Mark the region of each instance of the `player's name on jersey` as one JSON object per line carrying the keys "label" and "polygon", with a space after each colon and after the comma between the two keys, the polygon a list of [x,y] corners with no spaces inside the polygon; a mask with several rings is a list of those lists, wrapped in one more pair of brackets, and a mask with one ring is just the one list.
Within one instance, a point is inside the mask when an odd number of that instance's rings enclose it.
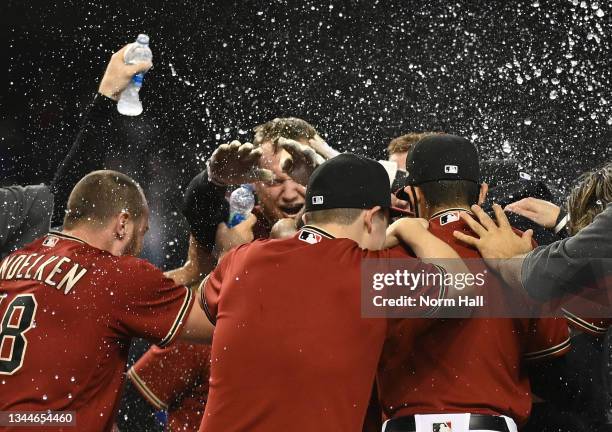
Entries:
{"label": "player's name on jersey", "polygon": [[18,254],[10,255],[0,262],[0,280],[29,280],[38,281],[62,291],[67,295],[81,278],[86,274],[88,270],[77,263],[73,263],[70,259],[66,257],[32,253],[34,254]]}
{"label": "player's name on jersey", "polygon": [[485,303],[484,296],[480,295],[474,296],[459,296],[457,299],[453,298],[441,298],[426,296],[413,297],[404,295],[398,297],[388,298],[379,295],[372,298],[373,305],[376,307],[393,307],[417,307],[421,308],[458,307],[483,307]]}

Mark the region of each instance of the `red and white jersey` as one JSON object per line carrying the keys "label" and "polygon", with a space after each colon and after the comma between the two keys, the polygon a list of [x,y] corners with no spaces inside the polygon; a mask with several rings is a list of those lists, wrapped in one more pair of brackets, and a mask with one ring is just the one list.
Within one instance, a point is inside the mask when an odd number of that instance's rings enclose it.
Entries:
{"label": "red and white jersey", "polygon": [[[394,322],[389,329],[389,337],[385,344],[377,375],[379,395],[385,415],[390,418],[418,414],[453,413],[471,413],[509,416],[521,425],[528,418],[532,400],[529,380],[523,362],[564,354],[569,348],[569,333],[565,319],[529,319],[479,318],[475,319],[413,319]],[[473,236],[472,230],[459,217],[459,210],[442,212],[430,220],[430,232],[450,245],[463,258],[479,258],[478,252],[452,237],[454,229]],[[489,295],[502,296],[505,292],[496,276],[490,273],[485,285]]]}
{"label": "red and white jersey", "polygon": [[5,258],[0,265],[0,411],[75,411],[76,427],[56,428],[45,427],[45,430],[111,431],[118,396],[122,386],[130,339],[135,336],[149,339],[163,346],[170,343],[179,332],[193,302],[192,291],[164,277],[161,271],[146,261],[130,256],[118,257],[87,244],[79,239],[59,233],[50,233]]}
{"label": "red and white jersey", "polygon": [[144,354],[128,372],[128,377],[147,401],[156,408],[168,411],[168,419],[166,430],[170,432],[179,431],[196,431],[200,425],[208,395],[210,362],[210,345],[200,344],[188,344],[181,341],[164,348],[153,346]]}
{"label": "red and white jersey", "polygon": [[[128,377],[135,387],[150,404],[160,410],[166,410],[168,415],[166,430],[170,432],[174,431],[197,430],[200,424],[208,394],[208,388],[210,357],[210,346],[201,344],[189,344],[181,342],[165,348],[153,346],[146,352],[128,372]],[[253,228],[254,239],[268,238],[271,226],[265,217],[260,207],[256,206],[252,211],[258,219]]]}
{"label": "red and white jersey", "polygon": [[[395,254],[388,250],[375,252],[362,250],[353,240],[335,237],[315,227],[305,226],[292,238],[280,240],[258,240],[230,251],[202,284],[203,306],[211,322],[216,325],[211,352],[211,375],[209,396],[200,430],[232,432],[308,431],[329,432],[361,430],[387,326],[386,319],[366,319],[361,317],[360,266],[362,258],[390,258]],[[403,253],[408,271],[439,271],[436,267],[428,265]],[[420,287],[424,294],[439,295],[440,287]]]}

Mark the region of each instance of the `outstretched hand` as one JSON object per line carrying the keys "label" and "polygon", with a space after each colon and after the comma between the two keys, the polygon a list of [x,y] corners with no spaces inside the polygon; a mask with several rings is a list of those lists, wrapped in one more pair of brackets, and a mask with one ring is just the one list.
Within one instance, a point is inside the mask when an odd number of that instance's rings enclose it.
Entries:
{"label": "outstretched hand", "polygon": [[139,73],[148,71],[152,66],[152,62],[142,62],[134,64],[125,64],[124,57],[126,51],[133,44],[128,44],[112,55],[98,89],[99,93],[114,100],[118,100],[119,96],[128,85],[133,76]]}
{"label": "outstretched hand", "polygon": [[322,156],[325,160],[333,158],[339,154],[339,152],[331,147],[318,133],[314,137],[309,140],[309,144],[318,154]]}
{"label": "outstretched hand", "polygon": [[547,228],[554,228],[557,222],[557,218],[559,217],[560,209],[558,206],[550,202],[544,200],[531,197],[528,197],[507,205],[504,210],[513,212],[529,219],[541,226]]}
{"label": "outstretched hand", "polygon": [[279,137],[277,141],[278,146],[288,152],[291,158],[285,158],[281,164],[281,169],[295,181],[303,185],[306,185],[310,176],[315,169],[326,160],[311,147],[290,139]]}
{"label": "outstretched hand", "polygon": [[454,237],[463,242],[478,249],[482,257],[491,265],[496,259],[506,259],[529,252],[533,249],[532,242],[533,230],[528,230],[520,235],[514,232],[502,208],[498,205],[494,203],[493,207],[497,223],[478,206],[474,204],[471,208],[478,221],[471,217],[468,213],[462,212],[460,216],[478,237],[473,237],[457,231],[453,233]]}
{"label": "outstretched hand", "polygon": [[243,144],[235,140],[228,144],[222,144],[214,151],[207,164],[208,174],[209,180],[220,185],[235,185],[259,181],[270,182],[275,178],[271,170],[260,168],[260,162],[262,155],[262,149],[254,146],[248,142]]}

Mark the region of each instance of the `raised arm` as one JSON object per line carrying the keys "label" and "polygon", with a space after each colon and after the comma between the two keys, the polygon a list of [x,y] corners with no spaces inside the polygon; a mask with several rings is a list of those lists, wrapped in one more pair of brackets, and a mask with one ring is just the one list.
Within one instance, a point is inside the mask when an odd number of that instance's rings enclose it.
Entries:
{"label": "raised arm", "polygon": [[140,63],[132,65],[125,65],[123,58],[124,54],[129,45],[126,45],[120,50],[113,54],[102,79],[97,93],[92,103],[86,112],[78,132],[71,148],[58,168],[50,187],[55,199],[55,204],[51,222],[51,226],[60,226],[63,222],[64,214],[69,195],[75,184],[88,173],[95,170],[103,169],[105,160],[109,150],[118,136],[116,121],[119,116],[116,110],[116,100],[121,92],[126,88],[133,75],[139,72],[147,70],[151,67],[151,63]]}

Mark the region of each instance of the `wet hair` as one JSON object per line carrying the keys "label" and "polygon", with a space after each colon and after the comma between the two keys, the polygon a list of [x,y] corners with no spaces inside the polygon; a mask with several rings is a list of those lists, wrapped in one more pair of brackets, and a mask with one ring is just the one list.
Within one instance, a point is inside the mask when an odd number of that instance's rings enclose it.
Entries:
{"label": "wet hair", "polygon": [[254,145],[259,146],[266,142],[271,142],[275,145],[275,140],[280,137],[295,140],[299,140],[303,139],[308,140],[314,138],[317,133],[316,129],[310,124],[304,120],[292,116],[287,118],[276,118],[270,121],[255,127],[253,130],[255,134],[253,141]]}
{"label": "wet hair", "polygon": [[570,220],[568,228],[571,235],[574,235],[583,228],[590,224],[596,216],[604,210],[607,204],[612,202],[612,162],[609,162],[601,168],[585,173],[579,178],[577,186],[574,187],[570,194],[567,202],[567,206]]}
{"label": "wet hair", "polygon": [[430,182],[423,183],[418,186],[421,190],[424,196],[426,201],[430,207],[457,206],[457,205],[470,206],[478,203],[480,191],[480,185],[474,182],[467,180],[439,180]]}
{"label": "wet hair", "polygon": [[[350,225],[356,221],[365,209],[349,208],[334,208],[336,209],[317,210],[304,213],[305,224],[324,224],[333,223],[341,225]],[[375,213],[375,218],[383,218],[387,217],[387,212],[379,211]]]}
{"label": "wet hair", "polygon": [[363,210],[364,209],[346,208],[335,208],[333,209],[319,210],[307,212],[304,214],[305,224],[318,224],[335,223],[341,225],[350,225],[358,219]]}
{"label": "wet hair", "polygon": [[146,205],[146,200],[140,186],[130,177],[122,173],[110,170],[102,170],[89,173],[76,184],[69,197],[64,223],[64,229],[70,229],[82,223],[104,224],[111,218],[124,211],[137,220],[143,216]]}
{"label": "wet hair", "polygon": [[415,144],[422,139],[428,136],[436,134],[438,133],[433,132],[413,133],[404,134],[391,140],[387,148],[388,155],[399,153],[408,153]]}

